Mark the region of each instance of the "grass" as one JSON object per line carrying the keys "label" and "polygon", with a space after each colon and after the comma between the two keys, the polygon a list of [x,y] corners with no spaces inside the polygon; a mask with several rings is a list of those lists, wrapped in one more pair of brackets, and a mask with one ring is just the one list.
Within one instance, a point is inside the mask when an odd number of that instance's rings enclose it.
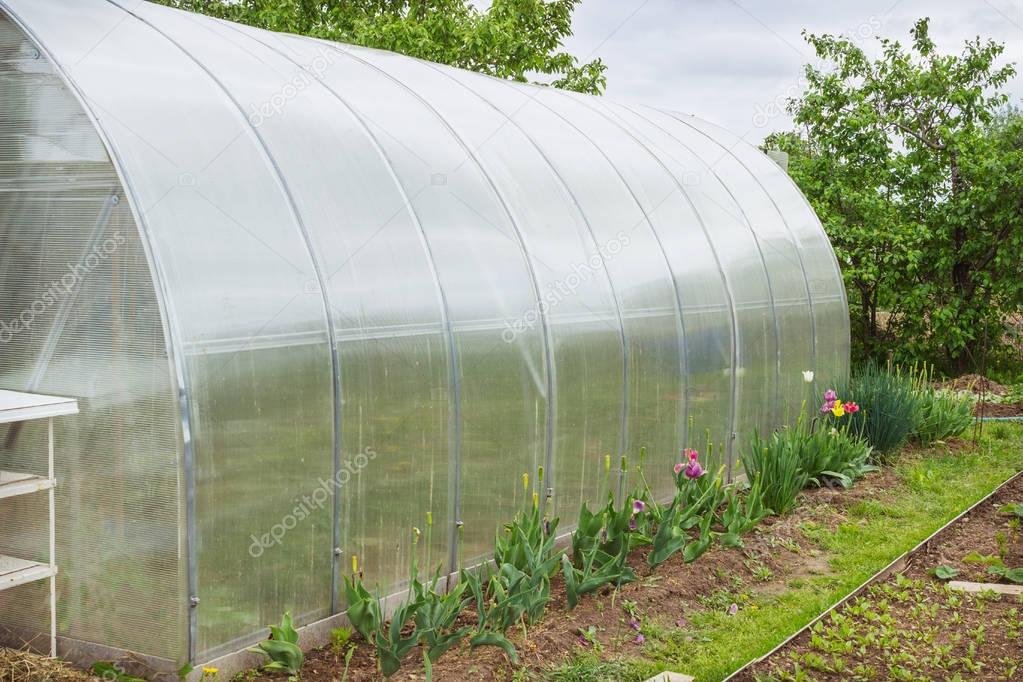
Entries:
{"label": "grass", "polygon": [[551,680],[644,680],[662,670],[673,670],[691,675],[704,682],[722,679],[750,660],[761,656],[860,585],[895,558],[910,549],[1023,467],[1023,426],[1014,426],[994,432],[987,428],[978,449],[951,451],[941,446],[903,457],[893,468],[900,481],[897,494],[857,502],[849,507],[845,522],[833,533],[812,523],[804,524],[803,532],[829,559],[830,573],[790,582],[788,591],[779,595],[747,595],[737,614],[729,617],[722,609],[710,609],[690,615],[690,629],[660,629],[655,626],[643,626],[647,640],[642,657],[608,662],[591,655],[577,658],[548,674]]}

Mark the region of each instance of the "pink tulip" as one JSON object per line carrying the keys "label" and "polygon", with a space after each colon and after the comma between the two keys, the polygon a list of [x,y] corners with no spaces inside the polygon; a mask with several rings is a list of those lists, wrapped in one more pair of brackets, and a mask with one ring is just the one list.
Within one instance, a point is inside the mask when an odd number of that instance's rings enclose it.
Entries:
{"label": "pink tulip", "polygon": [[679,462],[674,465],[674,473],[677,475],[681,473],[684,467],[683,463]]}

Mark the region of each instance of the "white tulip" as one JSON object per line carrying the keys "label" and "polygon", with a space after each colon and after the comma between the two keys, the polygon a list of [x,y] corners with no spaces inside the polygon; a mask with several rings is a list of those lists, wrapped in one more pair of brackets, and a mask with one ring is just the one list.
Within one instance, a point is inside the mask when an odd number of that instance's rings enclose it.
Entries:
{"label": "white tulip", "polygon": [[802,372],[803,379],[805,383],[809,383],[813,382],[814,378],[814,372],[810,370],[807,370]]}

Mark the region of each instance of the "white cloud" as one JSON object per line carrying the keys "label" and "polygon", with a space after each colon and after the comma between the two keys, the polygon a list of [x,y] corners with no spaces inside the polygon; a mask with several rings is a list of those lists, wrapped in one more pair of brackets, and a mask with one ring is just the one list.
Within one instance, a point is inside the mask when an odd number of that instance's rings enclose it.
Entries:
{"label": "white cloud", "polygon": [[[845,0],[839,1],[803,0],[780,2],[768,0],[584,0],[575,13],[575,33],[566,46],[580,58],[601,56],[608,66],[608,97],[631,100],[701,116],[724,126],[758,144],[769,131],[787,128],[791,121],[784,115],[770,118],[766,127],[754,126],[765,118],[757,113],[797,91],[803,65],[814,60],[814,54],[799,33],[804,28],[813,33],[846,33],[872,49],[877,35],[908,42],[911,25],[920,17],[930,16],[932,37],[943,52],[960,52],[963,41],[980,35],[1006,44],[1005,61],[1015,61],[1023,74],[1023,7],[1009,0]],[[1017,76],[1007,88],[1015,100],[1023,99],[1023,76]]]}

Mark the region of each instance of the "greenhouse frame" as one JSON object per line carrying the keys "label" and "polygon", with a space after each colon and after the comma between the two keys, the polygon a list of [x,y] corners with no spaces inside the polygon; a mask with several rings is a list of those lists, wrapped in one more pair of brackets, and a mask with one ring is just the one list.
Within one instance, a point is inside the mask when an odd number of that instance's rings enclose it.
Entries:
{"label": "greenhouse frame", "polygon": [[[433,518],[431,553],[447,573],[488,558],[496,531],[525,503],[521,475],[545,471],[542,486],[566,531],[583,501],[601,498],[605,459],[645,455],[646,470],[668,472],[687,444],[715,443],[712,457],[734,478],[738,453],[754,430],[764,433],[797,416],[808,391],[802,372],[813,371],[820,387],[845,377],[850,359],[847,305],[838,263],[817,216],[781,167],[738,136],[691,116],[495,78],[381,51],[265,31],[134,0],[0,0],[0,388],[78,398],[80,412],[57,423],[58,631],[62,656],[95,660],[100,652],[133,652],[164,672],[213,660],[252,645],[287,610],[303,625],[336,621],[345,610],[341,585],[353,562],[386,594],[399,593],[410,569],[410,530]],[[24,585],[0,594],[0,637],[24,643],[50,627],[43,585]],[[0,554],[45,555],[44,529],[32,525],[40,501],[0,500]],[[0,469],[40,467],[46,428],[26,425],[3,434]],[[655,495],[669,496],[672,480],[652,477]]]}

